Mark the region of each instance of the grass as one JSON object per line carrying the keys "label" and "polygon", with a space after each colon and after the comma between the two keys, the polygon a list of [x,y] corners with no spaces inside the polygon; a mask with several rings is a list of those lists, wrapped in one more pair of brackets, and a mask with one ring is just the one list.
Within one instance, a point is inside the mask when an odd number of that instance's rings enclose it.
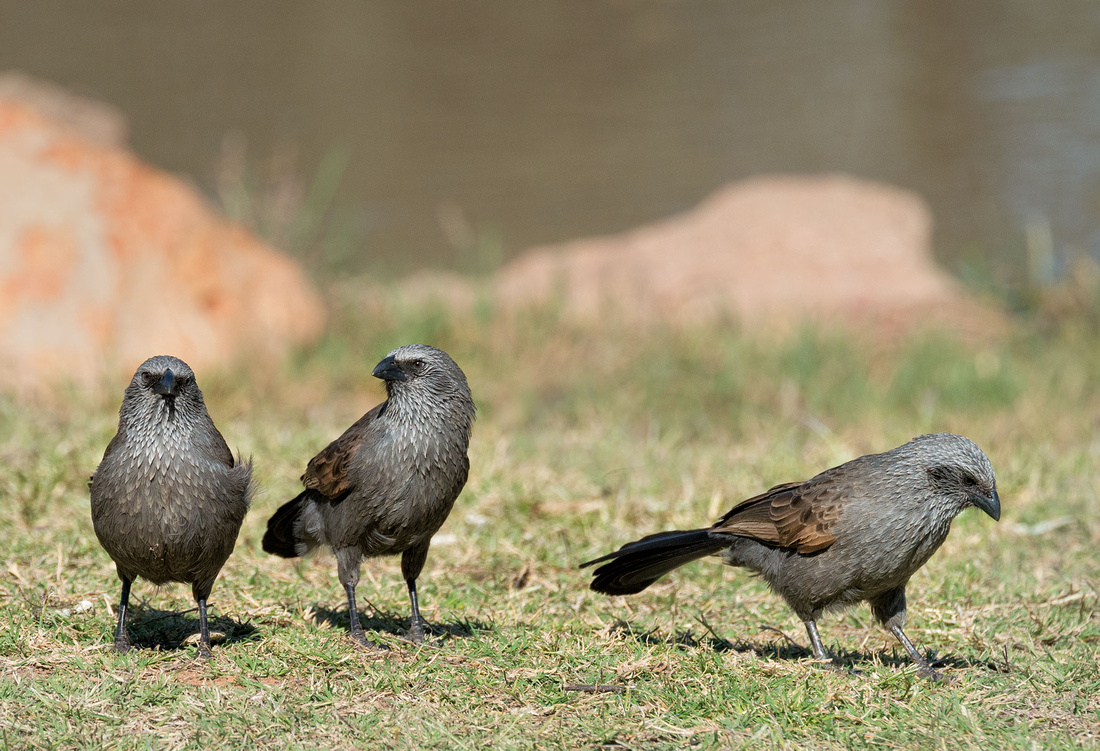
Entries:
{"label": "grass", "polygon": [[[720,325],[690,330],[581,329],[542,316],[503,325],[488,316],[458,323],[441,311],[403,309],[395,300],[387,315],[338,312],[328,338],[279,369],[239,368],[199,374],[211,413],[231,445],[254,456],[262,489],[210,599],[215,629],[224,635],[210,662],[196,661],[189,587],[135,584],[131,633],[141,648],[119,657],[108,649],[119,587],[112,565],[91,531],[86,481],[115,429],[119,389],[54,405],[0,402],[0,748],[330,748],[1077,748],[1100,743],[1100,620],[1098,607],[1100,350],[1087,326],[1033,332],[1025,322],[1001,342],[971,345],[933,334],[899,344],[874,345],[855,336],[806,330],[769,342]],[[591,592],[576,564],[653,530],[706,523],[744,496],[935,429],[965,433],[987,450],[998,473],[1004,513],[999,525],[973,510],[958,518],[948,542],[909,583],[910,636],[956,680],[945,685],[923,682],[863,607],[826,617],[821,625],[826,645],[863,674],[837,674],[813,666],[800,622],[758,580],[710,561],[692,564],[634,598],[608,598]],[[479,405],[469,484],[434,544],[420,586],[423,612],[439,631],[427,647],[402,642],[408,606],[396,558],[366,562],[359,591],[365,626],[393,650],[383,654],[357,649],[346,636],[346,608],[331,555],[294,563],[264,555],[258,543],[270,512],[295,493],[304,462],[383,396],[369,369],[393,345],[422,340],[448,349],[467,372]]]}

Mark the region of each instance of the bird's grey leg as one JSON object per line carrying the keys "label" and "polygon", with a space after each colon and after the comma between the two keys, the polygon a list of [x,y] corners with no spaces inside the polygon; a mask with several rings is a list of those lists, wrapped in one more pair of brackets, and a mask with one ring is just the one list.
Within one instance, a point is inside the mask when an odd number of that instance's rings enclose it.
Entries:
{"label": "bird's grey leg", "polygon": [[349,619],[349,635],[362,646],[377,650],[388,650],[385,646],[368,640],[359,618],[356,606],[355,595],[355,590],[359,580],[359,570],[361,555],[355,548],[344,548],[336,552],[338,567],[338,574],[347,594]]}
{"label": "bird's grey leg", "polygon": [[823,661],[823,668],[843,672],[847,672],[854,675],[859,675],[861,671],[855,670],[848,670],[838,664],[829,656],[824,647],[817,628],[815,620],[811,619],[804,621],[811,643],[811,647],[814,654],[815,659]]}
{"label": "bird's grey leg", "polygon": [[347,596],[348,602],[350,636],[356,641],[365,646],[373,646],[368,641],[359,619],[355,599],[355,591],[359,578],[360,558],[353,549],[342,549],[336,552],[339,578],[344,587]]}
{"label": "bird's grey leg", "polygon": [[197,648],[197,656],[204,659],[212,659],[211,645],[207,614],[207,599],[205,596],[197,599],[199,614],[200,638]]}
{"label": "bird's grey leg", "polygon": [[919,652],[903,631],[906,614],[906,603],[904,587],[899,587],[882,594],[870,601],[873,614],[878,621],[899,640],[911,659],[918,667],[918,675],[936,681],[941,680],[943,676],[935,670],[932,666]]}
{"label": "bird's grey leg", "polygon": [[411,606],[410,628],[408,634],[409,640],[418,644],[423,642],[425,637],[425,623],[419,611],[415,579],[407,579],[406,582],[408,589]]}
{"label": "bird's grey leg", "polygon": [[199,642],[197,646],[197,657],[204,659],[212,659],[211,644],[207,611],[207,600],[213,585],[213,579],[195,582],[192,586],[192,595],[198,606],[199,618]]}
{"label": "bird's grey leg", "polygon": [[411,607],[410,626],[407,636],[410,641],[418,644],[424,642],[426,623],[420,614],[416,586],[416,579],[421,571],[427,556],[430,540],[407,550],[402,555],[402,572],[408,588]]}
{"label": "bird's grey leg", "polygon": [[921,677],[936,681],[942,680],[943,676],[937,671],[932,666],[919,652],[903,631],[900,625],[893,625],[889,629],[901,643],[908,653],[913,662],[918,665],[918,673]]}
{"label": "bird's grey leg", "polygon": [[131,585],[131,580],[120,574],[120,578],[122,582],[122,588],[118,613],[118,617],[116,629],[114,635],[114,650],[119,653],[126,653],[130,648],[131,644],[127,633],[125,624]]}
{"label": "bird's grey leg", "polygon": [[355,640],[365,646],[371,646],[366,637],[358,616],[355,597],[355,589],[356,585],[352,583],[345,583],[344,586],[348,601],[349,624],[350,636]]}
{"label": "bird's grey leg", "polygon": [[815,658],[819,660],[831,660],[825,650],[816,625],[816,622],[812,620],[806,620],[805,624],[811,643],[811,647]]}

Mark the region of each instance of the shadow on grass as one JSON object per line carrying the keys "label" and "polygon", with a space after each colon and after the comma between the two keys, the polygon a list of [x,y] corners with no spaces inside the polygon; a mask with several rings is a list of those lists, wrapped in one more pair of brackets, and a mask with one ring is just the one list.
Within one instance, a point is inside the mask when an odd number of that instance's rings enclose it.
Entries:
{"label": "shadow on grass", "polygon": [[[127,620],[127,628],[133,648],[152,649],[163,651],[188,649],[194,646],[199,630],[197,608],[181,611],[164,611],[141,604],[131,607]],[[259,641],[260,632],[250,623],[235,620],[227,616],[209,617],[208,622],[213,646]]]}
{"label": "shadow on grass", "polygon": [[[690,630],[668,635],[660,635],[656,629],[637,632],[629,622],[619,621],[610,629],[610,633],[650,645],[670,645],[688,648],[704,648],[719,652],[729,651],[777,660],[797,660],[814,657],[811,649],[796,642],[780,630],[767,627],[761,630],[776,634],[784,641],[764,644],[740,640],[732,642],[717,635],[707,623],[700,621],[709,633],[698,637]],[[855,651],[833,649],[828,651],[839,666],[858,669],[862,665],[878,664],[897,669],[914,665],[908,656],[883,652],[867,653]],[[1005,663],[988,660],[975,660],[950,655],[935,657],[924,654],[934,668],[944,667],[958,669],[981,668],[994,672],[1007,672]]]}
{"label": "shadow on grass", "polygon": [[[368,604],[369,612],[359,612],[359,620],[365,631],[387,633],[403,639],[407,634],[411,618],[393,613],[381,611]],[[444,623],[426,623],[427,634],[444,639],[455,638],[469,638],[480,632],[492,632],[492,626],[481,622],[464,620]],[[350,625],[347,608],[331,609],[315,605],[313,609],[315,622],[324,622],[337,629],[348,630]]]}

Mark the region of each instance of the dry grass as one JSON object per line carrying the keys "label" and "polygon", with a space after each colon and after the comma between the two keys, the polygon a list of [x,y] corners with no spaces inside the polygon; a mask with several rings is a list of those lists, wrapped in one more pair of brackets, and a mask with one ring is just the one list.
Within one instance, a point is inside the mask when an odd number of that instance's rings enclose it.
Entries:
{"label": "dry grass", "polygon": [[[342,314],[331,337],[281,371],[199,373],[212,414],[231,444],[255,456],[262,492],[211,598],[216,629],[225,635],[210,663],[196,661],[188,640],[196,627],[186,587],[135,585],[134,639],[144,647],[120,658],[108,649],[118,582],[91,529],[85,483],[114,429],[118,392],[51,408],[0,401],[0,745],[14,747],[214,747],[571,748],[774,747],[1013,748],[1093,746],[1100,737],[1100,645],[1097,477],[1100,354],[1089,331],[1019,332],[1003,343],[974,346],[934,336],[892,347],[876,347],[847,336],[805,332],[775,345],[754,341],[725,326],[680,332],[585,331],[535,319],[505,327],[395,309],[393,321]],[[964,432],[986,449],[997,469],[1005,513],[1000,525],[974,512],[960,516],[945,547],[910,582],[910,634],[956,681],[944,685],[921,681],[863,607],[827,618],[821,627],[827,644],[863,674],[836,674],[813,667],[798,620],[758,580],[706,561],[685,568],[639,596],[613,599],[594,594],[575,564],[649,531],[704,523],[747,494],[933,430]],[[471,481],[434,545],[421,584],[423,612],[439,631],[430,645],[416,648],[399,639],[408,620],[397,560],[368,561],[359,590],[366,626],[394,649],[382,655],[357,649],[347,638],[345,605],[330,555],[294,564],[264,555],[258,545],[267,516],[295,491],[305,461],[382,396],[368,371],[389,347],[421,340],[447,348],[466,370],[479,403]]]}

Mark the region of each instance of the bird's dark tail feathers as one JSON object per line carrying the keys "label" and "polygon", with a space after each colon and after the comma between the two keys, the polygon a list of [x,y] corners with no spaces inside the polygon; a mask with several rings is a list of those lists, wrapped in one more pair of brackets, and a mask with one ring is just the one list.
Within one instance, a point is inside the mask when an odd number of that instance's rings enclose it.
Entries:
{"label": "bird's dark tail feathers", "polygon": [[324,542],[323,525],[319,512],[311,496],[311,491],[306,490],[297,497],[281,506],[268,521],[267,530],[262,540],[262,548],[265,552],[287,558],[291,558],[303,555]]}
{"label": "bird's dark tail feathers", "polygon": [[581,564],[582,568],[598,563],[610,561],[595,570],[591,588],[598,592],[614,595],[634,594],[647,588],[665,574],[689,562],[717,552],[730,545],[730,541],[713,537],[706,529],[685,531],[671,531],[654,534],[627,544],[618,550],[600,558]]}

